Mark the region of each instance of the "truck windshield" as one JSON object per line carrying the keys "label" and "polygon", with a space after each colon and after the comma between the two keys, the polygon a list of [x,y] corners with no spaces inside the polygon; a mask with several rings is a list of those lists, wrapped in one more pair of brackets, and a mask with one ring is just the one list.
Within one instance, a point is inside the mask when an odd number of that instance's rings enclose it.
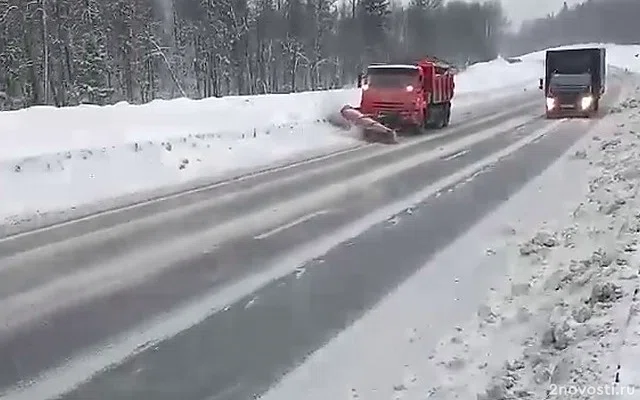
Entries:
{"label": "truck windshield", "polygon": [[367,82],[370,87],[377,88],[398,88],[405,87],[409,85],[414,85],[417,83],[418,71],[415,69],[397,68],[399,69],[391,68],[372,68],[368,70],[368,74]]}
{"label": "truck windshield", "polygon": [[550,83],[552,87],[585,87],[591,85],[591,76],[588,74],[553,74],[551,77]]}

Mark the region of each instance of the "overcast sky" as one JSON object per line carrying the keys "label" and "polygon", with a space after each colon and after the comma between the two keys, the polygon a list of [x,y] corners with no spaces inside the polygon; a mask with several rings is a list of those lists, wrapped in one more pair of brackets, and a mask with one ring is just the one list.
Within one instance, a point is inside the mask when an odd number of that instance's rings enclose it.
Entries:
{"label": "overcast sky", "polygon": [[[513,22],[514,28],[517,28],[523,20],[543,17],[549,13],[560,10],[565,0],[501,0],[505,10],[507,12],[509,19]],[[569,6],[579,3],[582,0],[566,0]]]}

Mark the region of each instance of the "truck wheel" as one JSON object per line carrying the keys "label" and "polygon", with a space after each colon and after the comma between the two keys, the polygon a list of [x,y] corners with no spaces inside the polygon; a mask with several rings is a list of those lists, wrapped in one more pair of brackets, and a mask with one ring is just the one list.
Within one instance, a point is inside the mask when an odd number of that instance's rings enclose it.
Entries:
{"label": "truck wheel", "polygon": [[445,104],[443,104],[439,106],[438,118],[436,122],[436,129],[440,129],[444,128],[447,124],[447,109]]}
{"label": "truck wheel", "polygon": [[430,129],[439,129],[444,126],[445,114],[444,107],[441,105],[431,105],[430,109],[431,113],[429,119],[425,120],[426,127]]}
{"label": "truck wheel", "polygon": [[594,106],[593,107],[594,111],[598,111],[599,109],[599,98],[596,98],[594,102]]}
{"label": "truck wheel", "polygon": [[445,115],[444,120],[443,127],[447,127],[449,125],[451,116],[451,103],[449,102],[447,102],[445,106]]}
{"label": "truck wheel", "polygon": [[422,111],[423,115],[423,123],[421,127],[420,127],[423,132],[431,127],[430,121],[429,120],[427,116],[427,110],[426,108]]}

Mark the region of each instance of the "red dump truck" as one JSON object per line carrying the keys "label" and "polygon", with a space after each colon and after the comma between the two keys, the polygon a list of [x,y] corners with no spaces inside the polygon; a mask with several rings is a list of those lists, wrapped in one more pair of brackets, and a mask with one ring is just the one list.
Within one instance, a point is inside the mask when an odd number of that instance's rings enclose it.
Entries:
{"label": "red dump truck", "polygon": [[451,113],[451,103],[454,93],[454,67],[435,59],[427,58],[411,64],[390,64],[370,65],[367,69],[367,73],[359,83],[362,93],[360,107],[345,106],[342,110],[342,115],[348,120],[366,131],[389,136],[394,142],[396,138],[396,131],[407,131],[422,132],[422,128],[442,128],[449,124]]}

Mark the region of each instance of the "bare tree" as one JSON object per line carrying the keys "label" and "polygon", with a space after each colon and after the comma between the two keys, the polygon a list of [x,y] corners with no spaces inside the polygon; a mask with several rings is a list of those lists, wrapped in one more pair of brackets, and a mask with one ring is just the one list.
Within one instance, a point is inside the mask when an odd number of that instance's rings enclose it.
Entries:
{"label": "bare tree", "polygon": [[[487,4],[438,0],[413,0],[410,6],[395,0],[26,0],[0,0],[0,90],[3,108],[18,108],[38,104],[65,106],[83,103],[106,104],[121,101],[140,103],[154,99],[181,96],[196,98],[239,94],[272,93],[333,88],[352,83],[368,62],[394,58],[433,55],[455,61],[473,61],[493,57],[504,25],[498,15],[502,10]],[[485,34],[488,25],[492,34]]]}

